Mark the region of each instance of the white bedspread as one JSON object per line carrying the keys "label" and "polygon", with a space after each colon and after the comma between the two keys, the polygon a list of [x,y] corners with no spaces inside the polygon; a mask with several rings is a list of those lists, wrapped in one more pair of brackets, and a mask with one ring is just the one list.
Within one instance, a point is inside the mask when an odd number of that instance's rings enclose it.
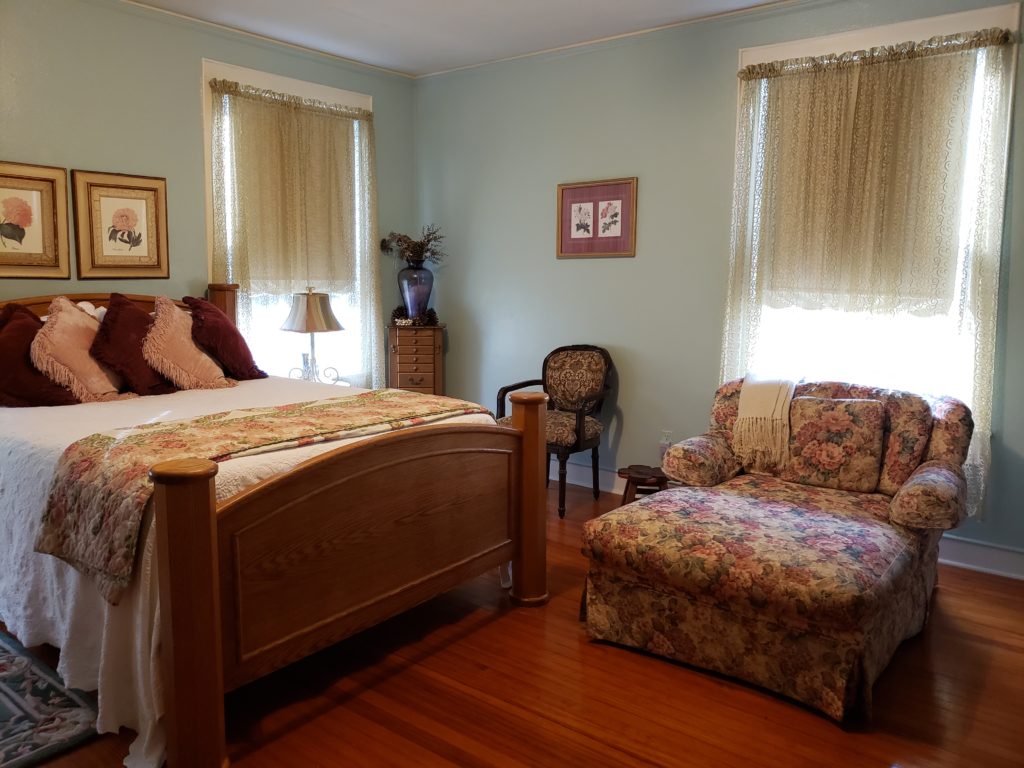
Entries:
{"label": "white bedspread", "polygon": [[[190,391],[121,401],[48,408],[0,409],[0,618],[25,646],[46,643],[62,648],[58,671],[69,686],[85,690],[98,690],[99,710],[97,730],[114,733],[123,725],[139,733],[124,764],[132,768],[157,767],[163,759],[162,692],[158,661],[159,609],[154,557],[155,541],[151,525],[144,526],[135,580],[117,607],[105,602],[91,581],[62,561],[33,551],[52,476],[61,453],[70,443],[96,432],[147,422],[189,418],[230,409],[283,404],[345,395],[365,391],[272,377],[262,380],[241,382],[235,389]],[[218,501],[225,499],[278,472],[282,472],[315,455],[367,438],[355,438],[236,459],[220,464],[216,481]],[[486,414],[455,416],[449,422],[494,423]]]}

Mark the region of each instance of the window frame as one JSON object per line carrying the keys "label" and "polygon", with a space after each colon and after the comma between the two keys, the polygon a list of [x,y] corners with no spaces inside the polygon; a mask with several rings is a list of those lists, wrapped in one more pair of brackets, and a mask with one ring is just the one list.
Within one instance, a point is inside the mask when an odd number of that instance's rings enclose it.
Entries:
{"label": "window frame", "polygon": [[212,96],[209,81],[214,78],[236,81],[241,84],[300,97],[314,99],[351,108],[373,111],[373,99],[371,95],[341,89],[313,82],[288,77],[205,58],[203,58],[201,90],[203,125],[204,165],[206,217],[206,249],[208,282],[212,282],[212,266],[214,235],[213,193],[212,184]]}

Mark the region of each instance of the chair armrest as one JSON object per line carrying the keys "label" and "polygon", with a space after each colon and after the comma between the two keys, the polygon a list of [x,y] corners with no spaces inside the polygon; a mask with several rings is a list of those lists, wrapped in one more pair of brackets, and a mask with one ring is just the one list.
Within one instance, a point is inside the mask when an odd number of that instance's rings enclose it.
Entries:
{"label": "chair armrest", "polygon": [[510,392],[530,386],[543,385],[543,379],[533,379],[512,384],[499,389],[497,397],[496,418],[499,419],[505,417],[505,401],[507,396]]}
{"label": "chair armrest", "polygon": [[670,447],[663,458],[662,469],[671,478],[690,486],[714,486],[735,476],[740,470],[741,466],[724,434],[711,432],[679,442]]}
{"label": "chair armrest", "polygon": [[956,527],[966,517],[966,503],[967,489],[965,477],[961,467],[950,462],[939,460],[932,460],[919,465],[904,484],[899,489],[891,501],[889,515],[891,522],[910,528],[948,530]]}

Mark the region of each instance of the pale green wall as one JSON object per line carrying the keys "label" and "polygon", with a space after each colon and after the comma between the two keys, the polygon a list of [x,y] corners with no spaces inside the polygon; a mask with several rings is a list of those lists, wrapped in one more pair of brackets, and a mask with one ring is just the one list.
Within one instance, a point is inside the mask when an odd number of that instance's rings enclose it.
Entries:
{"label": "pale green wall", "polygon": [[[588,341],[608,346],[618,366],[618,396],[609,404],[614,416],[601,460],[604,467],[655,459],[660,429],[672,429],[677,438],[702,431],[718,375],[719,343],[725,288],[734,139],[737,49],[991,4],[969,0],[851,0],[801,3],[564,52],[414,81],[109,0],[0,0],[0,159],[86,169],[167,176],[172,278],[168,281],[0,281],[0,297],[67,291],[114,290],[177,295],[200,292],[207,281],[200,84],[203,57],[370,94],[374,97],[381,230],[411,231],[417,224],[435,221],[447,232],[452,259],[439,270],[434,303],[449,327],[448,392],[490,403],[499,385],[537,374],[542,356],[557,344]],[[1024,315],[1024,163],[1021,152],[1013,152],[998,351],[993,483],[985,520],[969,523],[960,536],[1024,548]],[[640,178],[637,259],[554,260],[554,193],[558,182],[635,175]],[[392,262],[381,262],[386,312],[398,302]],[[1024,141],[1017,119],[1014,147]]]}
{"label": "pale green wall", "polygon": [[[0,297],[113,290],[179,296],[202,292],[207,282],[202,104],[202,58],[211,59],[372,95],[375,115],[380,229],[406,230],[415,223],[413,160],[413,80],[111,0],[0,0],[0,159],[81,169],[167,177],[170,263],[171,277],[166,281],[79,281],[0,280]],[[398,303],[394,263],[381,260],[385,307]]]}
{"label": "pale green wall", "polygon": [[[453,257],[437,278],[435,305],[449,327],[448,392],[490,404],[499,386],[536,375],[545,352],[560,344],[590,342],[608,347],[617,366],[619,382],[609,439],[601,449],[604,468],[656,460],[660,429],[672,429],[677,439],[703,431],[718,378],[721,329],[726,286],[737,94],[738,49],[989,5],[971,0],[848,0],[800,3],[558,53],[491,65],[421,80],[416,87],[416,151],[420,220],[442,225]],[[964,537],[1024,548],[1024,313],[1024,171],[1020,152],[1013,154],[1000,327],[992,488],[985,521],[974,521],[959,532]],[[555,185],[564,182],[638,175],[640,181],[636,259],[555,260]],[[1020,117],[1024,102],[1018,93],[1015,146],[1022,146]]]}

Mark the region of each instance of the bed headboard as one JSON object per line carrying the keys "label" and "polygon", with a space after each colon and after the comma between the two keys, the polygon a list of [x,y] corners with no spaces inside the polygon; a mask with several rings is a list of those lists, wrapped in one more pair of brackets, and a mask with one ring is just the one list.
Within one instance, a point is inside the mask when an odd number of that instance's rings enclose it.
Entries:
{"label": "bed headboard", "polygon": [[[108,306],[110,293],[62,293],[49,295],[23,298],[0,299],[0,308],[11,302],[21,304],[39,316],[45,315],[53,299],[60,295],[65,296],[73,302],[87,301],[97,306]],[[207,299],[227,314],[234,323],[236,319],[236,296],[238,284],[216,284],[210,283],[207,290]],[[148,312],[153,311],[155,296],[140,294],[122,294]],[[181,308],[187,308],[185,304],[179,300],[174,301]]]}

